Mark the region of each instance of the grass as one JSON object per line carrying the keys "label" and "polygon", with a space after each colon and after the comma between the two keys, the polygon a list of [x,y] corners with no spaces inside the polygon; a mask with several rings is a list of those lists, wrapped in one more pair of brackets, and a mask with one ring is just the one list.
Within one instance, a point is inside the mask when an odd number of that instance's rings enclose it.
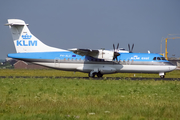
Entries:
{"label": "grass", "polygon": [[[35,69],[37,70],[29,69],[0,69],[0,76],[47,76],[47,77],[49,76],[54,77],[52,76],[69,77],[88,77],[88,74],[86,73],[77,72],[67,71],[63,71],[51,69]],[[106,74],[102,77],[146,77],[155,78],[159,78],[159,75],[157,74],[150,74],[146,73],[148,74],[142,73],[118,73],[114,74]],[[165,79],[166,78],[180,78],[180,70],[176,70],[171,72],[166,73]]]}
{"label": "grass", "polygon": [[[47,78],[40,78],[36,79],[32,78],[0,78],[0,119],[22,120],[26,119],[27,120],[47,120],[51,119],[64,120],[75,120],[79,119],[84,120],[106,120],[113,119],[124,120],[128,120],[132,119],[135,120],[158,119],[156,120],[165,119],[180,119],[180,104],[179,100],[180,96],[180,81],[159,81],[151,80],[137,81],[121,79],[119,80],[95,80],[91,79],[89,80],[73,78],[74,77],[87,77],[87,74],[82,73],[78,72],[67,72],[49,69],[50,70],[28,70],[0,69],[0,76],[61,76],[72,77],[72,79],[60,78],[61,79]],[[133,73],[117,73],[119,74],[105,75],[105,77],[132,77],[135,75]],[[175,78],[179,78],[180,71],[172,71],[174,72],[167,73],[166,77]],[[157,74],[142,74],[140,73],[135,76],[138,77],[150,77],[154,78],[158,76]]]}
{"label": "grass", "polygon": [[30,120],[39,119],[58,119],[56,120],[63,119],[70,120],[79,119],[98,120],[121,119],[119,120],[138,119],[176,119],[180,118],[180,104],[179,100],[180,96],[180,85],[179,81],[160,81],[148,80],[144,81],[120,80],[95,80],[73,79],[52,79],[46,78],[40,79],[27,78],[29,79],[15,78],[4,78],[0,80],[0,119],[23,119]]}

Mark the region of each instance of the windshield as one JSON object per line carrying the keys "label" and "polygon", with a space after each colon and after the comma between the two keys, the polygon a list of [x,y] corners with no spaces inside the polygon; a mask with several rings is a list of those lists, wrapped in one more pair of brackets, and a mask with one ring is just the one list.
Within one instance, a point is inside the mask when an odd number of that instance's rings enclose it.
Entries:
{"label": "windshield", "polygon": [[154,57],[153,60],[166,60],[165,57]]}

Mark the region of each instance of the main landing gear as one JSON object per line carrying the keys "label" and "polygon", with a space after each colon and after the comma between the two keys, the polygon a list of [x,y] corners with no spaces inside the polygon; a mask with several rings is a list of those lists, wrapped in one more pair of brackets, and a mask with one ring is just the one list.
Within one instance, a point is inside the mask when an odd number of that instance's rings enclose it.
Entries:
{"label": "main landing gear", "polygon": [[88,76],[93,78],[97,75],[98,78],[102,77],[104,75],[100,73],[102,72],[90,72],[88,75]]}

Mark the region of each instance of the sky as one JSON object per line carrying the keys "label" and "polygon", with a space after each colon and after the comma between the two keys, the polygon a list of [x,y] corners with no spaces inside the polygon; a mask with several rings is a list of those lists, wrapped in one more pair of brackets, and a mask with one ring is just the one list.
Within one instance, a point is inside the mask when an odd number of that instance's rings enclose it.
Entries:
{"label": "sky", "polygon": [[[113,49],[113,44],[120,44],[120,48],[128,49],[128,44],[135,44],[133,52],[143,53],[147,53],[149,49],[150,53],[160,53],[160,47],[162,42],[162,49],[164,53],[165,47],[165,42],[163,38],[170,37],[180,37],[180,0],[42,0],[1,0],[0,3],[0,59],[6,58],[8,53],[16,53],[14,45],[9,27],[3,25],[7,24],[7,19],[21,19],[25,21],[29,26],[30,32],[47,45],[63,49],[80,48],[99,49],[103,48],[108,49]],[[171,57],[175,55],[175,57],[180,57],[180,39],[173,40],[169,38],[168,43],[168,57]]]}

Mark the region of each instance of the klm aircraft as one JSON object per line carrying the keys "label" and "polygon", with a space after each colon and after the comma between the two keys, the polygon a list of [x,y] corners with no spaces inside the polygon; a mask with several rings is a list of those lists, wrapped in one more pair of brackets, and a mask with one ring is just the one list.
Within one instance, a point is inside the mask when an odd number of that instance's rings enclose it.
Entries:
{"label": "klm aircraft", "polygon": [[[12,34],[13,40],[17,53],[8,54],[8,57],[29,62],[40,65],[52,68],[61,70],[74,71],[78,71],[88,73],[89,77],[95,77],[97,74],[97,77],[101,77],[105,74],[120,73],[130,72],[131,73],[158,73],[161,78],[165,78],[165,73],[173,70],[177,67],[168,61],[162,56],[158,54],[146,53],[132,53],[133,45],[131,50],[127,51],[123,50],[118,50],[119,43],[117,49],[113,44],[114,51],[100,49],[98,50],[72,48],[74,49],[65,50],[48,46],[43,43],[30,32],[27,26],[29,26],[23,20],[15,19],[8,19],[8,23],[6,24],[10,29]],[[130,50],[130,45],[129,48]]]}

